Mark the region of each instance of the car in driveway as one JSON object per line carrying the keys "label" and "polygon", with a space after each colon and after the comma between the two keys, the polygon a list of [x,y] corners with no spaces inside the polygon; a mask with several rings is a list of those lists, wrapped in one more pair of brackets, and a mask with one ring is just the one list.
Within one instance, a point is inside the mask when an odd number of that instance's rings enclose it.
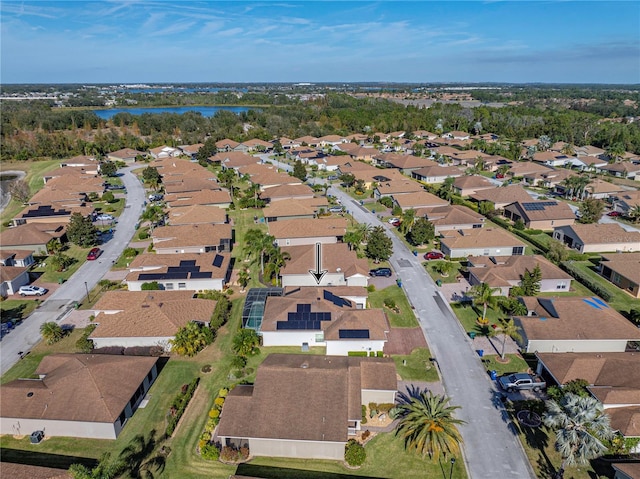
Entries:
{"label": "car in driveway", "polygon": [[95,247],[96,248],[92,248],[87,255],[87,260],[90,261],[95,260],[99,257],[102,252],[103,251],[99,248]]}
{"label": "car in driveway", "polygon": [[382,267],[383,268],[378,268],[370,270],[370,276],[376,276],[389,277],[393,274],[390,268],[386,268]]}
{"label": "car in driveway", "polygon": [[617,217],[623,215],[620,212],[616,211],[612,211],[608,213],[607,212],[607,216],[613,217]]}
{"label": "car in driveway", "polygon": [[343,212],[343,207],[339,206],[334,206],[329,208],[329,212],[334,213],[339,213]]}
{"label": "car in driveway", "polygon": [[47,293],[49,291],[45,288],[32,285],[26,286],[21,286],[18,291],[19,296],[41,296]]}
{"label": "car in driveway", "polygon": [[425,254],[424,257],[425,260],[436,260],[443,259],[446,257],[445,256],[442,252],[438,251],[432,251]]}
{"label": "car in driveway", "polygon": [[115,220],[115,217],[109,214],[100,214],[96,216],[95,221],[111,221]]}
{"label": "car in driveway", "polygon": [[113,185],[109,184],[105,186],[107,190],[123,190],[127,188],[123,185]]}

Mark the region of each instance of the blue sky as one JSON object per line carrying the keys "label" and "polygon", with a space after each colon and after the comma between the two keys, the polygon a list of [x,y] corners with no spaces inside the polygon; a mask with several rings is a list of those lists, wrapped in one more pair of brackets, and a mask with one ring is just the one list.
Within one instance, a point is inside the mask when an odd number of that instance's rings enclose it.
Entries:
{"label": "blue sky", "polygon": [[96,2],[12,1],[0,0],[1,83],[33,83],[244,82],[347,82],[370,81],[409,82],[497,82],[640,83],[640,2],[582,2],[556,1],[514,2],[498,1],[476,2],[383,1],[334,2],[264,1],[206,2],[129,0]]}

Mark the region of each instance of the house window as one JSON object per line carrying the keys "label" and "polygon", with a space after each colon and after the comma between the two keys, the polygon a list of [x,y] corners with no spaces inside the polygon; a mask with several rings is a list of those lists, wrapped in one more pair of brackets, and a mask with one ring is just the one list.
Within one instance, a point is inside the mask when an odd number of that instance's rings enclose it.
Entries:
{"label": "house window", "polygon": [[524,247],[515,247],[514,246],[512,255],[523,255],[524,251]]}
{"label": "house window", "polygon": [[186,283],[178,283],[178,289],[186,289]]}
{"label": "house window", "polygon": [[490,253],[489,249],[485,249],[483,252],[483,255],[488,256]]}
{"label": "house window", "polygon": [[164,285],[166,290],[173,290],[174,288],[174,284],[172,283],[165,283],[165,285]]}
{"label": "house window", "polygon": [[290,239],[286,239],[285,241],[285,245],[288,245],[286,246],[290,245]]}
{"label": "house window", "polygon": [[612,282],[616,284],[619,284],[621,277],[618,273],[614,272],[613,271],[612,278]]}
{"label": "house window", "polygon": [[474,229],[478,228],[482,228],[483,225],[481,224],[475,224],[471,227]]}
{"label": "house window", "polygon": [[321,333],[317,333],[315,336],[315,343],[324,342],[324,334],[322,331]]}
{"label": "house window", "polygon": [[566,284],[565,282],[561,282],[557,284],[557,289],[566,289]]}

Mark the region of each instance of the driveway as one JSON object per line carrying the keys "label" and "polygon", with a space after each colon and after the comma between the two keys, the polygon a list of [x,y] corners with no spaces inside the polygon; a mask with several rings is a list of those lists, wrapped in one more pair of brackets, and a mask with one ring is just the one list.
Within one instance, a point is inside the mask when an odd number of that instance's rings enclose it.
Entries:
{"label": "driveway", "polygon": [[[460,429],[464,442],[463,452],[469,475],[472,479],[517,478],[531,478],[535,476],[502,403],[500,393],[489,379],[471,340],[466,334],[447,302],[421,264],[421,258],[415,257],[403,243],[389,229],[389,225],[381,222],[375,216],[337,188],[333,187],[328,192],[338,197],[358,222],[384,226],[392,240],[394,251],[390,263],[403,280],[403,286],[412,305],[418,314],[420,326],[441,374],[446,392],[451,399],[451,404],[461,406],[456,415],[466,422]],[[488,443],[491,447],[488,454]]]}
{"label": "driveway", "polygon": [[71,278],[52,293],[47,294],[48,298],[17,328],[10,335],[3,339],[0,351],[0,374],[4,374],[8,370],[25,354],[41,340],[40,327],[43,323],[50,321],[60,321],[73,307],[73,301],[81,302],[86,295],[86,291],[92,289],[104,276],[119,257],[133,236],[136,222],[142,212],[145,195],[144,187],[131,171],[141,166],[137,165],[119,170],[125,174],[121,178],[127,189],[127,201],[122,214],[118,220],[112,239],[102,246],[103,252],[98,260],[85,262]]}

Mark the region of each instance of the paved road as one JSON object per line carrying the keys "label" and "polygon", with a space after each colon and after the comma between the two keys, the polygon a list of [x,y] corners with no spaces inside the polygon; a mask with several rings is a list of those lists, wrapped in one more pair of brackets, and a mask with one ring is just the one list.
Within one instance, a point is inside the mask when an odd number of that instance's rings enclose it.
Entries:
{"label": "paved road", "polygon": [[[393,241],[394,253],[390,261],[402,282],[410,301],[418,314],[420,325],[439,367],[447,395],[451,397],[451,404],[462,406],[456,415],[467,423],[460,428],[464,443],[464,456],[471,479],[487,479],[504,478],[517,479],[531,478],[535,476],[500,401],[500,394],[488,377],[471,342],[445,300],[439,293],[433,281],[421,265],[419,257],[415,257],[395,235],[388,232]],[[358,222],[384,226],[389,231],[387,224],[381,222],[372,214],[343,192],[332,186],[329,192],[341,199],[342,203]]]}
{"label": "paved road", "polygon": [[9,369],[20,359],[20,353],[26,353],[41,340],[39,329],[42,323],[59,320],[70,307],[74,301],[81,301],[85,298],[87,289],[91,291],[119,257],[133,236],[135,229],[135,225],[142,211],[145,198],[145,192],[143,186],[131,171],[139,166],[119,170],[125,174],[121,177],[127,189],[126,205],[117,225],[112,239],[102,246],[103,252],[97,261],[86,261],[68,281],[59,288],[33,313],[24,321],[2,339],[0,350],[0,375],[5,373]]}
{"label": "paved road", "polygon": [[254,155],[259,158],[264,162],[269,162],[286,172],[290,172],[294,171],[292,166],[288,164],[271,158],[272,154],[257,154],[259,155]]}

